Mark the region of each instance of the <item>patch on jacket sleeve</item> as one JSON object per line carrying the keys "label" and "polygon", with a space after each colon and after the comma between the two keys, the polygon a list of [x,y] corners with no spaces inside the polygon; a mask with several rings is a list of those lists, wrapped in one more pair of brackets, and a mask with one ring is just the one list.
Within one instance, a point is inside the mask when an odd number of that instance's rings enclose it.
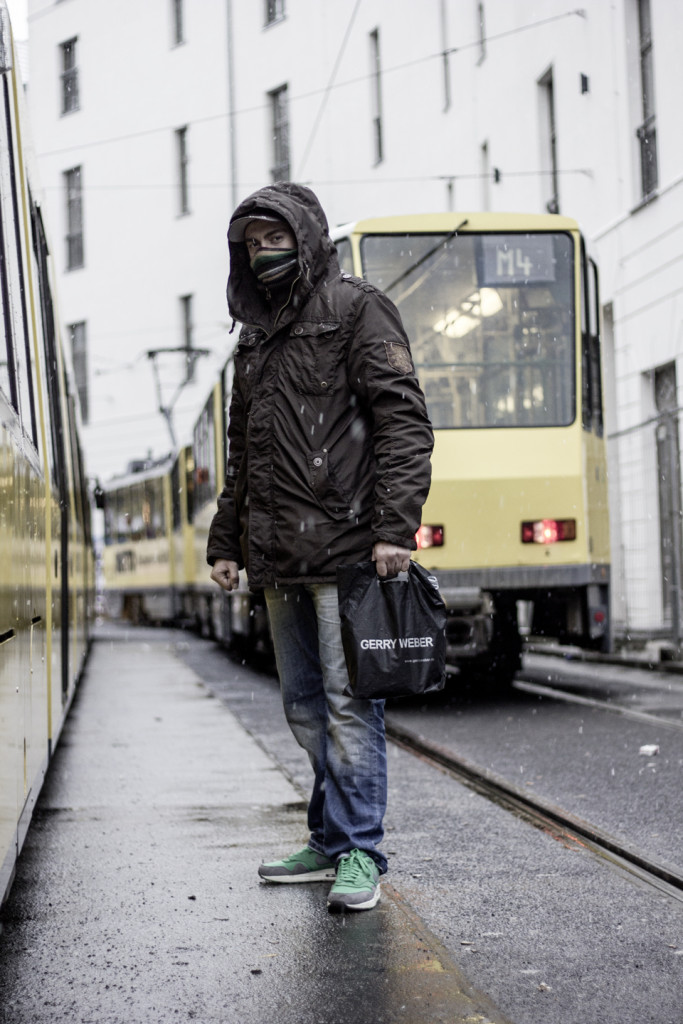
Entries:
{"label": "patch on jacket sleeve", "polygon": [[413,373],[413,367],[408,347],[404,344],[400,342],[383,340],[389,365],[395,370],[401,373]]}

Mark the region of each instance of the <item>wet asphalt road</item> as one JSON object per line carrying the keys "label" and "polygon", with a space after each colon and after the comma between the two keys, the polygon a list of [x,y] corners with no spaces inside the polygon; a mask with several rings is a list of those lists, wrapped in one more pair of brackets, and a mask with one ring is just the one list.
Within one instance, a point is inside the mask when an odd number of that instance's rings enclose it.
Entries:
{"label": "wet asphalt road", "polygon": [[[385,845],[391,863],[386,896],[377,910],[340,921],[324,912],[324,886],[263,886],[254,875],[258,860],[287,852],[305,838],[304,799],[310,783],[308,763],[289,735],[273,677],[233,663],[214,645],[185,634],[144,630],[113,646],[109,665],[98,662],[97,682],[86,680],[52,768],[9,903],[3,909],[0,942],[0,1021],[16,1024],[47,1021],[148,1022],[177,1020],[380,1024],[384,1021],[513,1021],[517,1024],[683,1023],[683,905],[574,846],[568,848],[396,747],[390,749],[390,798]],[[613,727],[567,705],[551,708],[526,693],[501,704],[456,701],[455,706],[391,709],[476,761],[494,761],[498,773],[511,768],[558,803],[564,793],[575,801],[575,813],[613,814],[613,824],[628,830],[657,799],[676,796],[676,758],[666,733],[639,727],[620,740],[620,758],[606,757]],[[652,836],[654,816],[650,814],[639,832],[662,856],[677,857],[680,817],[668,835]],[[654,773],[632,747],[652,740],[662,747]],[[128,692],[122,684],[143,662],[143,684]],[[169,733],[159,756],[158,729]]]}
{"label": "wet asphalt road", "polygon": [[[389,711],[390,720],[510,782],[528,793],[555,805],[683,876],[683,723],[680,712],[683,702],[683,682],[668,675],[613,666],[567,665],[553,658],[527,657],[521,678],[534,679],[596,703],[567,703],[518,688],[505,699],[484,701],[471,694],[456,695],[448,702],[434,702],[411,707],[396,705]],[[659,753],[647,757],[640,753],[642,748],[656,748]],[[609,707],[629,713],[616,715]]]}

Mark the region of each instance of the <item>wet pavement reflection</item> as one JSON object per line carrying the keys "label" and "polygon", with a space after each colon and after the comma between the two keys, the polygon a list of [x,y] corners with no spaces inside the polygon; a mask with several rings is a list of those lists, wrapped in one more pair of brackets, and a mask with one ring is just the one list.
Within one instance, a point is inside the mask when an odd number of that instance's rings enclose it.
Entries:
{"label": "wet pavement reflection", "polygon": [[340,1024],[505,1022],[485,996],[472,990],[440,941],[386,882],[379,907],[364,913],[332,916],[326,909],[327,885],[277,886],[259,882],[255,869],[262,858],[282,855],[305,839],[305,806],[302,795],[221,702],[212,697],[193,670],[179,660],[163,631],[128,634],[112,632],[95,644],[87,671],[53,763],[20,861],[15,885],[0,917],[0,1020],[5,1024],[41,1024],[48,1021],[163,1024],[176,1020]]}

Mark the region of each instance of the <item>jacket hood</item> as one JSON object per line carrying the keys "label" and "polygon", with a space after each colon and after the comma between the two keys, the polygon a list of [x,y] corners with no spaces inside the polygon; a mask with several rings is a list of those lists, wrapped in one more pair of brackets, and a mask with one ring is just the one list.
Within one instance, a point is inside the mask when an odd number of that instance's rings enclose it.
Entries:
{"label": "jacket hood", "polygon": [[[339,269],[335,246],[330,237],[326,216],[315,194],[305,186],[290,182],[279,182],[259,189],[240,203],[232,215],[231,223],[254,212],[270,212],[287,222],[296,236],[300,277],[293,289],[291,304],[294,310],[332,270],[337,273]],[[266,326],[273,317],[266,290],[260,285],[251,269],[246,246],[243,242],[229,242],[230,270],[227,291],[229,314],[240,323]]]}

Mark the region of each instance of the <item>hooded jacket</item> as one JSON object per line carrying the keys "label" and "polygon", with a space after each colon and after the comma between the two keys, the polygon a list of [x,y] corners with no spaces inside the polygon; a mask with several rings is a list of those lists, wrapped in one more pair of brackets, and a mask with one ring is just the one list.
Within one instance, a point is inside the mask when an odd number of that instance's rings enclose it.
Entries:
{"label": "hooded jacket", "polygon": [[268,293],[254,276],[244,242],[230,242],[230,273],[227,292],[230,315],[243,325],[234,354],[234,376],[229,415],[227,478],[209,532],[207,559],[210,564],[223,557],[246,567],[250,589],[291,582],[336,582],[336,565],[369,560],[376,540],[412,548],[430,483],[433,434],[398,311],[385,295],[365,281],[341,272],[324,213],[315,195],[305,187],[284,181],[261,189],[238,205],[231,222],[254,211],[270,211],[288,223],[297,238],[299,278],[283,292]]}

